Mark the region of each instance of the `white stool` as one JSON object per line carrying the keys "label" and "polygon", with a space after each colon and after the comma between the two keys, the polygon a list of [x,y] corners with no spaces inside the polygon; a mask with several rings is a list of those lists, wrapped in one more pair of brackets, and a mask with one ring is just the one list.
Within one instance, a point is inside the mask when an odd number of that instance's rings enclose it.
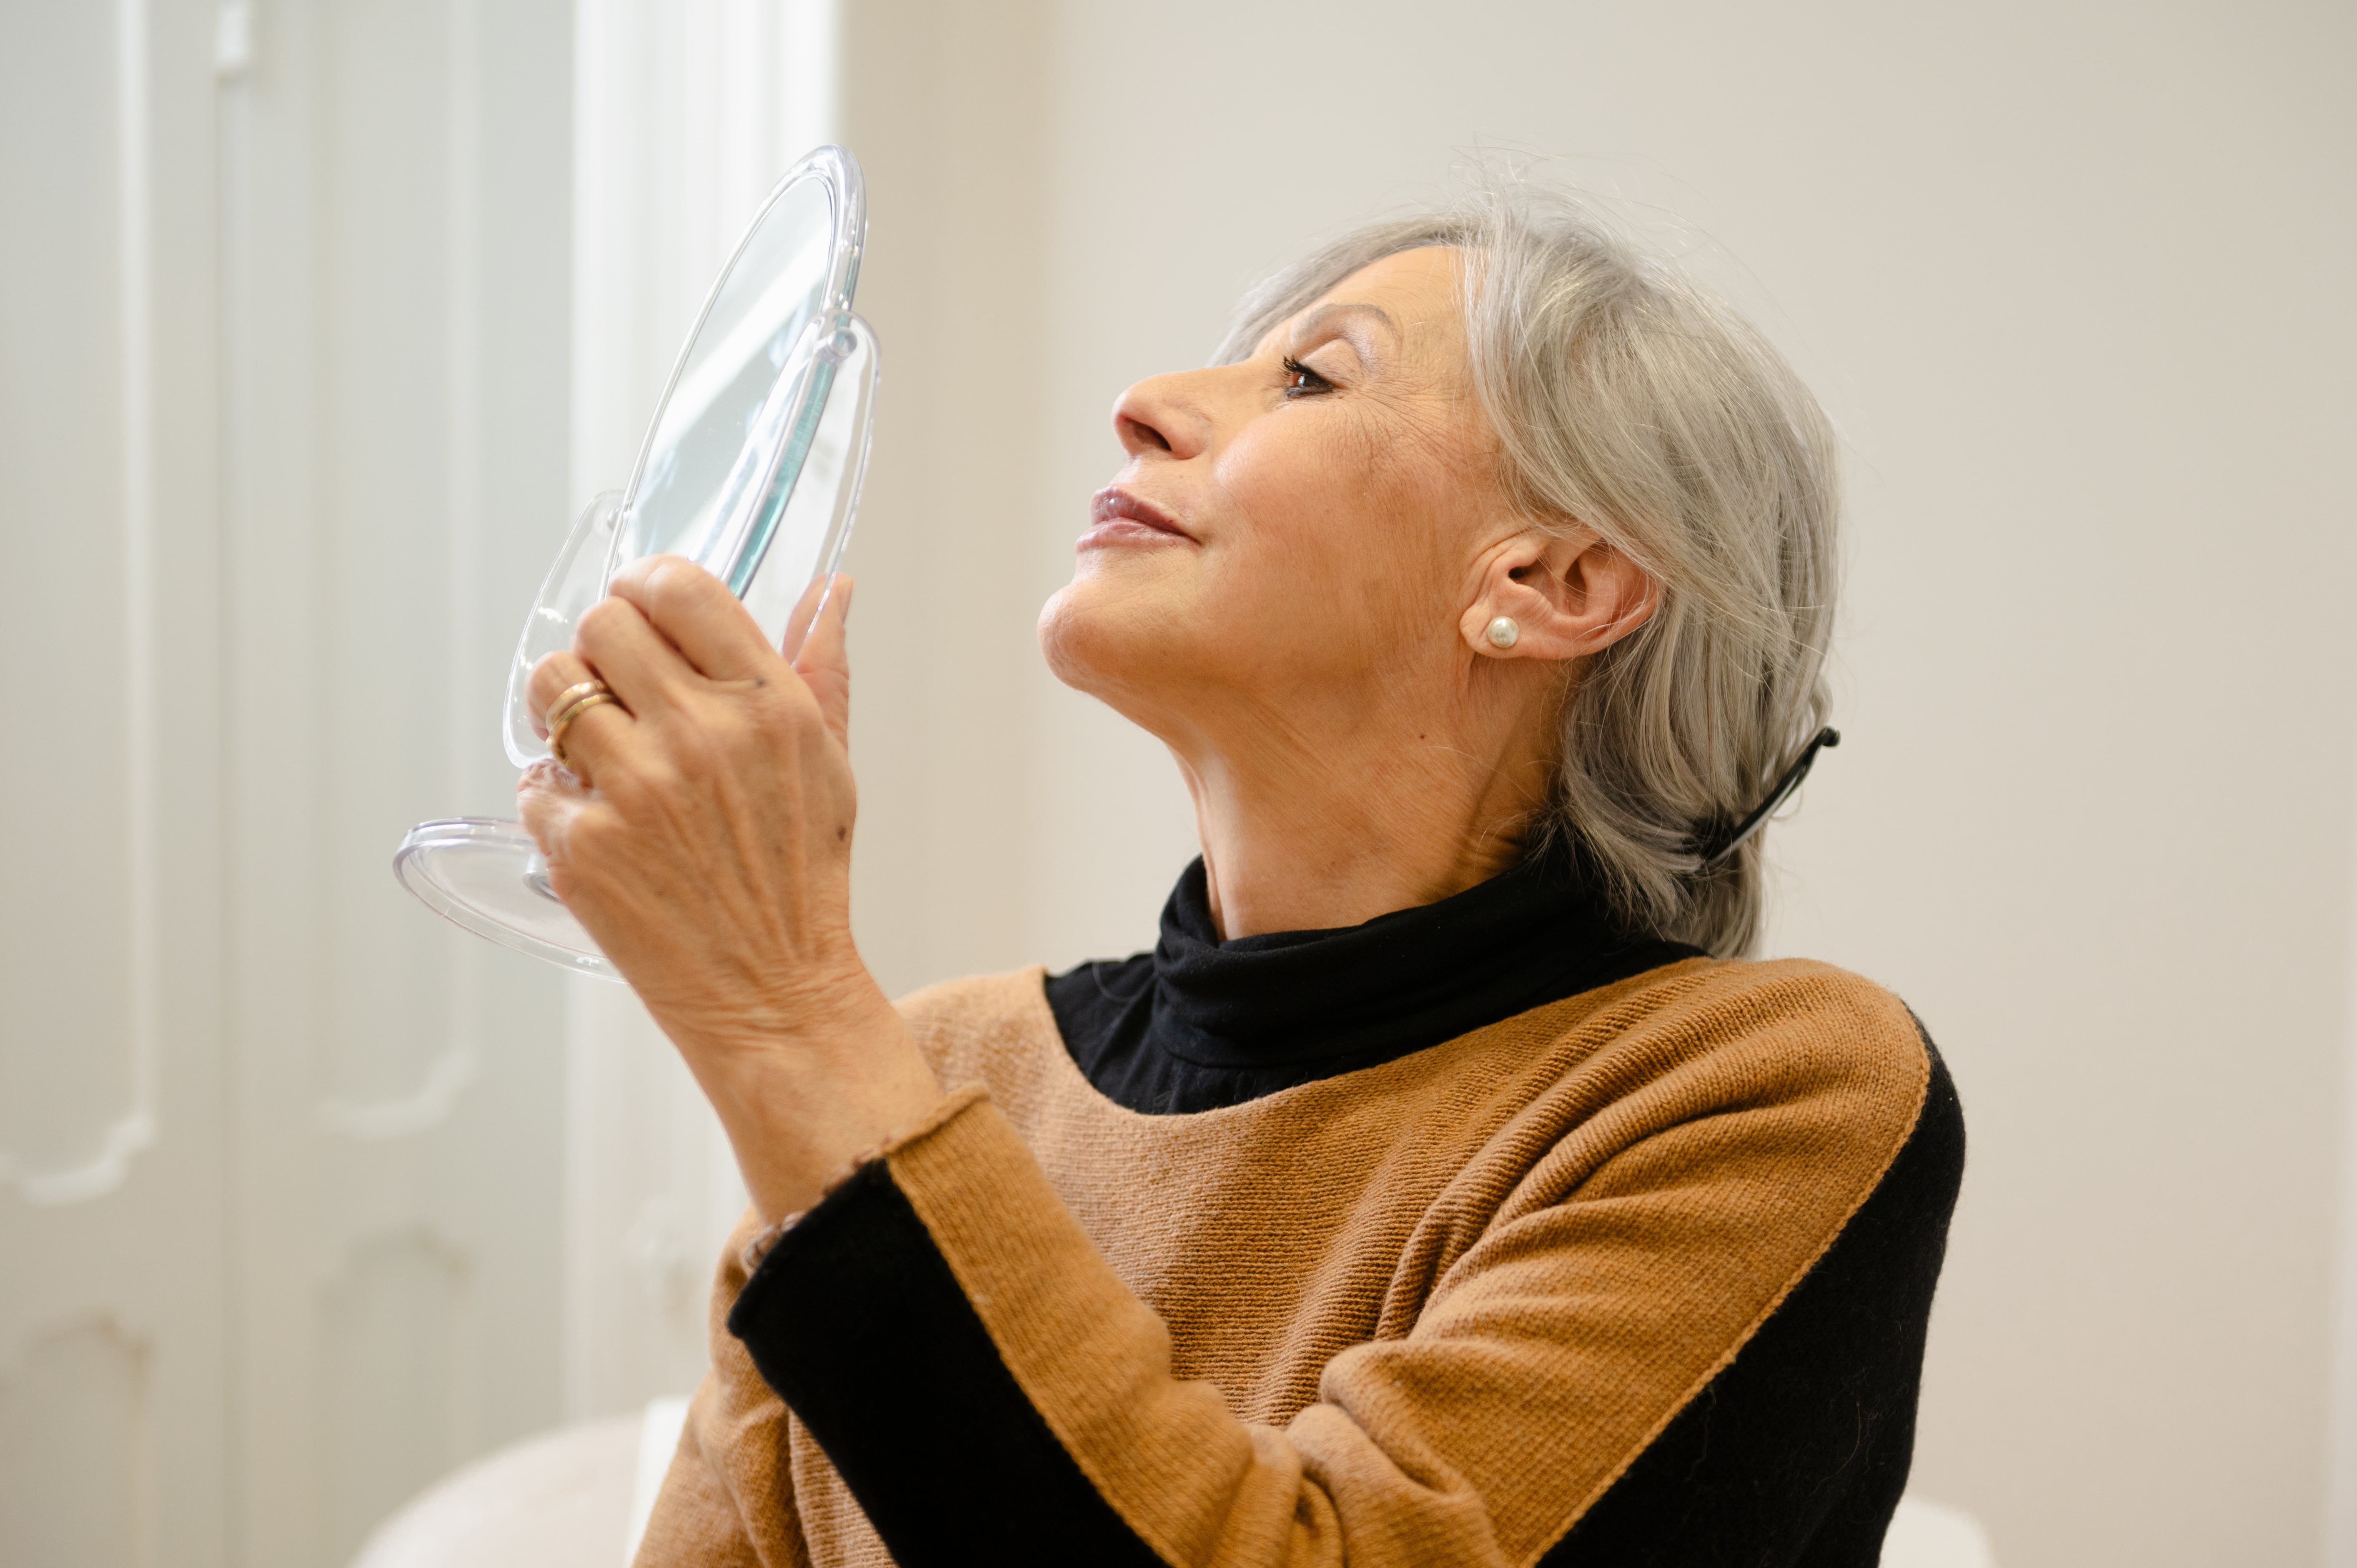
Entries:
{"label": "white stool", "polygon": [[[419,1495],[373,1533],[351,1568],[628,1568],[685,1420],[686,1399],[652,1401],[641,1414],[577,1423],[524,1441],[460,1469]],[[1909,1496],[1901,1500],[1886,1539],[1880,1568],[1995,1568],[1986,1531],[1968,1512]]]}
{"label": "white stool", "polygon": [[1887,1533],[1880,1559],[1881,1568],[1995,1568],[1995,1560],[1986,1530],[1973,1515],[1955,1508],[1910,1496],[1901,1498]]}
{"label": "white stool", "polygon": [[522,1442],[459,1469],[417,1496],[371,1534],[351,1568],[628,1568],[676,1444],[688,1403],[683,1398],[653,1401],[640,1415],[614,1417],[568,1425]]}

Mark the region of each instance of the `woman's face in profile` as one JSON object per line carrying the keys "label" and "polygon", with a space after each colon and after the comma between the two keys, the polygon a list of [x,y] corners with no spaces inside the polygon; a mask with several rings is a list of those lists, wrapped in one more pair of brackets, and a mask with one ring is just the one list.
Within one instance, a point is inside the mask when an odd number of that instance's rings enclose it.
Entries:
{"label": "woman's face in profile", "polygon": [[1129,461],[1093,501],[1072,581],[1049,602],[1040,620],[1041,645],[1057,674],[1172,741],[1239,703],[1277,713],[1311,693],[1325,703],[1429,673],[1452,680],[1464,665],[1458,622],[1479,590],[1479,557],[1523,527],[1501,489],[1494,437],[1472,394],[1455,251],[1428,247],[1387,257],[1350,276],[1269,335],[1240,363],[1156,376],[1128,389],[1114,416]]}

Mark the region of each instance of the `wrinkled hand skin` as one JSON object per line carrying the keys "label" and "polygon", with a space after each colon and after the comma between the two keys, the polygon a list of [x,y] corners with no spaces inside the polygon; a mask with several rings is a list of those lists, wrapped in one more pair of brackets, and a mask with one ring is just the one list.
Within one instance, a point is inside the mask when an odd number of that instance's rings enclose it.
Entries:
{"label": "wrinkled hand skin", "polygon": [[722,582],[680,557],[655,557],[628,566],[579,623],[573,650],[544,659],[531,679],[533,711],[543,714],[558,693],[594,675],[620,699],[581,713],[565,733],[572,771],[543,760],[519,781],[521,817],[548,860],[551,886],[640,996],[720,1114],[756,1206],[770,1220],[811,1206],[828,1175],[925,1114],[942,1091],[852,942],[847,893],[856,796],[846,748],[850,680],[843,637],[851,581],[840,576],[797,661],[788,663]]}

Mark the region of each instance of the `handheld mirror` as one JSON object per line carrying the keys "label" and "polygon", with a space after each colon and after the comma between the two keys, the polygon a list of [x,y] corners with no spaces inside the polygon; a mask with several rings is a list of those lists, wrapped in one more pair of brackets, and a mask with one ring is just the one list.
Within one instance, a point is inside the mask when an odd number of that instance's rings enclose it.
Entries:
{"label": "handheld mirror", "polygon": [[[651,422],[627,491],[601,496],[581,515],[549,572],[518,643],[510,671],[503,734],[508,757],[522,768],[549,754],[533,729],[527,682],[540,658],[571,646],[576,623],[622,566],[651,554],[678,553],[726,581],[790,659],[821,608],[848,539],[868,452],[880,359],[873,332],[851,308],[865,238],[865,196],[857,164],[845,149],[825,145],[802,159],[778,185],[723,270],[684,347]],[[520,822],[461,817],[420,823],[405,836],[393,863],[402,883],[436,911],[478,935],[576,970],[619,979],[586,931],[549,890],[545,866]]]}

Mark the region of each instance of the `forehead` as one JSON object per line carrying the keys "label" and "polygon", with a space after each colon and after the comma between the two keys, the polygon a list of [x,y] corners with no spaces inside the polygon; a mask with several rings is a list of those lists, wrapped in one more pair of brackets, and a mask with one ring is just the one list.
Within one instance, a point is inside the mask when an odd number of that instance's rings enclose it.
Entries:
{"label": "forehead", "polygon": [[1372,263],[1338,281],[1294,316],[1274,327],[1261,346],[1263,351],[1300,352],[1324,338],[1343,333],[1361,339],[1378,353],[1389,350],[1422,360],[1456,360],[1464,355],[1464,331],[1460,303],[1461,257],[1455,247],[1431,246],[1399,252]]}

